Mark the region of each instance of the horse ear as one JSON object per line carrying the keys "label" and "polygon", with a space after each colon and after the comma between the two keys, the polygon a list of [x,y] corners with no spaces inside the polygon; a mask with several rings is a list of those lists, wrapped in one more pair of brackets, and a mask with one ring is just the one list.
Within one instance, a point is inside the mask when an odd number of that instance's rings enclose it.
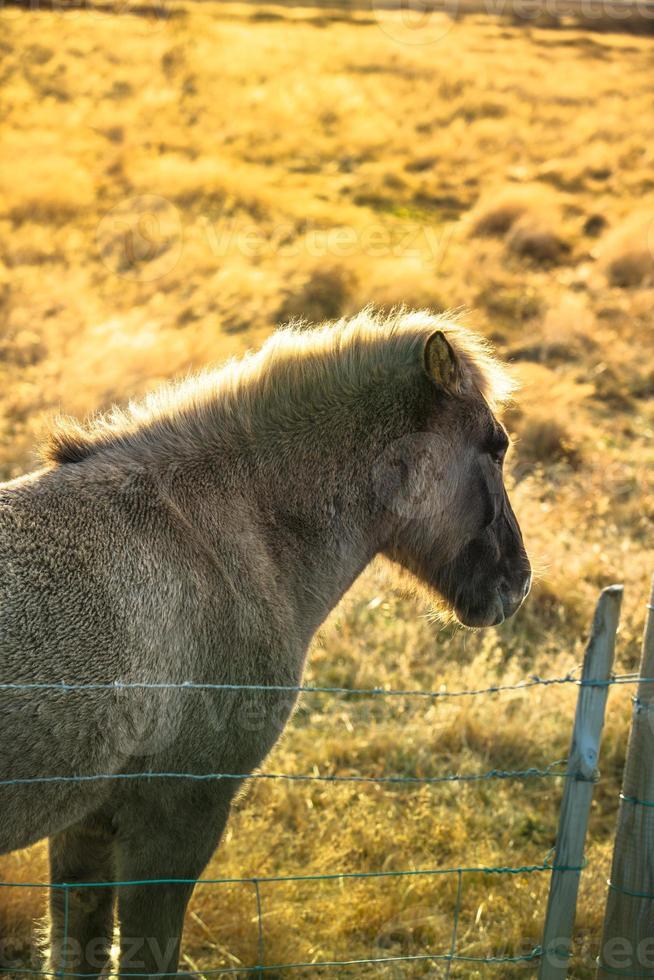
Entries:
{"label": "horse ear", "polygon": [[443,332],[439,330],[432,334],[427,340],[424,351],[424,358],[425,368],[430,378],[447,392],[452,393],[460,390],[461,376],[461,367],[456,353]]}

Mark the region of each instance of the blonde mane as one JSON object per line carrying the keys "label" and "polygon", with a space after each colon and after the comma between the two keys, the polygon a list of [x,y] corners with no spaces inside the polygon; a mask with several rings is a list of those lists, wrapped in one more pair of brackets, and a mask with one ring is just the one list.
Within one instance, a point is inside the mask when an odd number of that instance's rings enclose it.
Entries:
{"label": "blonde mane", "polygon": [[269,427],[288,425],[315,418],[317,414],[343,406],[374,379],[375,384],[401,376],[416,377],[427,338],[436,330],[442,330],[459,356],[465,388],[471,396],[482,396],[494,411],[507,402],[514,388],[514,382],[495,358],[487,342],[458,323],[450,314],[434,315],[426,311],[408,312],[403,309],[382,317],[369,308],[354,317],[313,329],[301,323],[276,331],[257,352],[178,382],[165,385],[141,400],[82,422],[68,417],[59,417],[40,452],[47,465],[73,463],[114,450],[131,450],[140,455],[147,452],[161,439],[181,451],[190,444],[206,445],[208,431],[237,431],[245,436]]}

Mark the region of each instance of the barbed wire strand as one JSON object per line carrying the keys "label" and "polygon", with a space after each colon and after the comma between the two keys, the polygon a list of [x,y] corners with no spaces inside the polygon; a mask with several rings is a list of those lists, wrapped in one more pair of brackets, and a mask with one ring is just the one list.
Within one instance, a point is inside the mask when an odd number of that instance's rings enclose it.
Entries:
{"label": "barbed wire strand", "polygon": [[0,691],[57,691],[70,693],[80,691],[164,690],[211,691],[243,691],[273,693],[318,694],[366,696],[421,697],[432,699],[474,696],[524,690],[539,686],[561,685],[566,684],[604,686],[612,681],[583,681],[570,675],[558,678],[541,678],[537,676],[511,684],[491,685],[485,688],[474,688],[455,691],[414,689],[356,688],[336,686],[278,685],[204,683],[188,681],[177,682],[123,681],[84,683],[78,684],[64,681],[56,682],[0,682]]}
{"label": "barbed wire strand", "polygon": [[60,776],[56,775],[28,777],[0,780],[0,787],[55,783],[80,783],[102,781],[122,781],[155,779],[187,779],[193,781],[211,781],[230,780],[243,781],[251,779],[272,780],[284,780],[294,782],[365,783],[380,784],[417,784],[430,785],[461,782],[475,782],[494,779],[567,778],[577,778],[576,774],[572,774],[556,769],[562,763],[558,761],[543,769],[533,767],[522,770],[503,770],[495,769],[480,773],[449,773],[437,776],[363,775],[302,774],[282,773],[196,773],[172,771],[168,772],[133,772]]}
{"label": "barbed wire strand", "polygon": [[580,873],[586,864],[572,866],[552,864],[548,859],[549,855],[542,863],[517,866],[500,865],[496,866],[463,866],[440,868],[376,871],[370,872],[331,872],[306,874],[259,876],[255,879],[251,877],[193,878],[169,878],[122,880],[113,882],[91,882],[81,881],[72,883],[30,882],[10,882],[0,881],[0,887],[40,888],[44,889],[63,888],[80,889],[112,886],[119,887],[171,884],[225,885],[252,884],[256,879],[261,884],[316,881],[332,881],[355,878],[359,879],[396,877],[437,876],[466,874],[517,875],[556,871]]}
{"label": "barbed wire strand", "polygon": [[538,686],[573,685],[579,687],[606,687],[635,683],[654,683],[654,678],[642,678],[636,673],[624,673],[605,680],[578,678],[569,673],[561,677],[545,678],[536,675],[512,684],[497,684],[482,688],[472,688],[453,691],[443,690],[368,688],[352,688],[336,686],[276,685],[210,683],[186,681],[176,682],[125,681],[121,680],[77,684],[70,682],[0,682],[0,691],[56,691],[69,693],[83,691],[171,690],[230,692],[243,691],[264,693],[320,694],[361,696],[418,697],[435,700],[441,699],[478,696],[528,690]]}

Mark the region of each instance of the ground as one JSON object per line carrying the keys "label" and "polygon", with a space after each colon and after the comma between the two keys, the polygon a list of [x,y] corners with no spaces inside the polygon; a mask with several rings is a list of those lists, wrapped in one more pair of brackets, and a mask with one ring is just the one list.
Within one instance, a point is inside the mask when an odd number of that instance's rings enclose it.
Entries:
{"label": "ground", "polygon": [[[492,339],[523,385],[505,419],[515,442],[509,461],[511,492],[539,578],[523,612],[499,629],[476,633],[434,623],[419,600],[402,595],[378,568],[367,573],[321,631],[310,657],[307,684],[451,691],[567,674],[578,669],[599,587],[618,580],[626,586],[616,669],[635,669],[654,554],[654,347],[654,245],[653,48],[647,37],[479,15],[432,15],[422,44],[397,12],[181,2],[151,10],[143,6],[1,9],[0,175],[0,478],[11,478],[37,465],[34,449],[54,410],[81,415],[143,393],[160,381],[243,352],[291,317],[332,318],[367,305],[468,309],[467,323]],[[236,809],[224,843],[205,874],[213,878],[542,864],[555,840],[562,780],[549,776],[440,785],[254,781]],[[265,768],[270,772],[423,776],[546,767],[567,755],[577,691],[567,685],[449,700],[309,695]],[[263,884],[264,957],[269,965],[450,951],[458,877],[414,876]],[[517,875],[463,874],[456,949],[461,956],[523,956],[540,940],[548,886],[546,872]],[[612,689],[580,891],[573,977],[594,977],[630,710],[630,689]],[[247,885],[200,885],[187,918],[183,966],[208,970],[256,963],[258,938],[254,888]],[[3,889],[0,928],[13,954],[26,956],[44,893],[36,889]],[[270,971],[269,977],[440,977],[442,968],[421,959],[387,966]],[[44,848],[0,858],[0,880],[35,881],[45,876]],[[453,965],[449,977],[534,976],[535,964]]]}

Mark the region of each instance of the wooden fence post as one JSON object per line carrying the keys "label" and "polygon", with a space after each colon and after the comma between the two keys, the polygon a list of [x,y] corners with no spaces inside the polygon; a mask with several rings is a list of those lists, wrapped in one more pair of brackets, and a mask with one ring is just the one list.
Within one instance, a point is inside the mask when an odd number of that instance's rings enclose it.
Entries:
{"label": "wooden fence post", "polygon": [[561,980],[567,973],[586,832],[596,773],[609,681],[611,674],[623,589],[620,584],[603,589],[596,607],[591,634],[584,656],[583,669],[567,766],[565,784],[560,815],[542,946],[539,980]]}
{"label": "wooden fence post", "polygon": [[654,977],[654,681],[654,579],[643,638],[639,685],[634,702],[632,723],[627,752],[602,939],[598,964],[598,977],[603,979],[617,976]]}

